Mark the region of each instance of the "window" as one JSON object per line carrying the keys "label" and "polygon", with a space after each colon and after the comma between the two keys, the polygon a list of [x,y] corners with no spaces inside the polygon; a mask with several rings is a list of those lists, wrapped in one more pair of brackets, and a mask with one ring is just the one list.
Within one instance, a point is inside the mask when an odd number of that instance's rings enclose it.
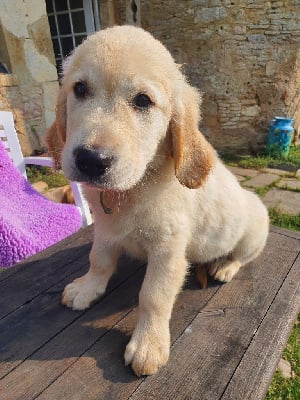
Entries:
{"label": "window", "polygon": [[60,76],[62,62],[65,57],[90,34],[100,29],[98,9],[97,0],[46,0],[46,5],[51,35],[58,73]]}

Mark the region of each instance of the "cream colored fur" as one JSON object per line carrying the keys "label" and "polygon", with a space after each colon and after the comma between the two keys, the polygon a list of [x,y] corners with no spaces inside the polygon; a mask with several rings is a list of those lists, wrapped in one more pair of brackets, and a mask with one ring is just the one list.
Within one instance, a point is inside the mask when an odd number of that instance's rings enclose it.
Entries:
{"label": "cream colored fur", "polygon": [[[216,279],[227,283],[237,273],[240,267],[255,258],[264,247],[268,232],[268,220],[267,211],[256,195],[241,188],[236,179],[219,160],[215,152],[198,129],[200,96],[187,82],[167,50],[149,34],[138,28],[126,26],[107,29],[88,38],[69,58],[64,68],[64,76],[58,100],[56,125],[59,140],[47,139],[52,143],[65,143],[62,155],[62,165],[66,176],[72,180],[85,181],[84,189],[95,219],[93,246],[90,255],[90,268],[87,274],[65,287],[62,303],[76,310],[83,310],[104,293],[109,279],[114,272],[120,253],[125,251],[134,257],[148,261],[147,272],[140,292],[137,324],[125,352],[125,363],[131,365],[137,375],[152,374],[168,361],[170,342],[169,323],[175,299],[183,284],[189,263],[199,264],[210,263],[209,273]],[[82,145],[114,156],[114,162],[106,172],[101,182],[87,179],[76,169],[73,150]],[[153,103],[147,111],[141,111],[133,107],[132,100],[137,93],[147,94]],[[85,99],[76,99],[73,90],[75,83],[81,81],[87,82],[89,91]],[[104,205],[112,209],[112,214],[105,214],[99,199],[100,190],[104,192]]]}

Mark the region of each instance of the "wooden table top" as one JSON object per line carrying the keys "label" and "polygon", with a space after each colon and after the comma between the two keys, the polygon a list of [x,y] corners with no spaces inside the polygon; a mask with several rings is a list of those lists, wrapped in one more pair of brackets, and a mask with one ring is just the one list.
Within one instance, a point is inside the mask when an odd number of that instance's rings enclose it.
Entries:
{"label": "wooden table top", "polygon": [[20,264],[0,273],[0,400],[37,399],[41,400],[140,399],[210,399],[255,400],[263,398],[271,379],[299,309],[300,255],[300,234],[272,227],[266,248],[259,258],[241,270],[231,283],[223,284],[211,281],[203,291],[198,287],[192,269],[175,304],[171,322],[172,348],[169,363],[154,376],[137,378],[129,367],[124,366],[123,354],[135,323],[138,295],[146,266],[122,257],[117,272],[109,284],[106,294],[88,310],[78,313],[60,305],[60,296],[65,285],[88,270],[88,254],[91,247],[92,227],[88,227]]}

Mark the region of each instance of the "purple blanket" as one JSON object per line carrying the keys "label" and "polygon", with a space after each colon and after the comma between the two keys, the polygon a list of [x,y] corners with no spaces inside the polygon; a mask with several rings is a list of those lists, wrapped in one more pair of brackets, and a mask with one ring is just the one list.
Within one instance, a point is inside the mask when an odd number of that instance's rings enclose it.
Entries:
{"label": "purple blanket", "polygon": [[0,267],[8,267],[21,260],[36,253],[57,242],[80,229],[82,221],[80,213],[76,207],[72,205],[62,204],[51,202],[35,191],[12,163],[0,139]]}

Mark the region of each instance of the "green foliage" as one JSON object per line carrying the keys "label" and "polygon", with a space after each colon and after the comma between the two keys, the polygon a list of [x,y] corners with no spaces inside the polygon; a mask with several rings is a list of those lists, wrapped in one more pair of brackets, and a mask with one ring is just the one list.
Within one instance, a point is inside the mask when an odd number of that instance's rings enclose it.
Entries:
{"label": "green foliage", "polygon": [[294,327],[290,336],[286,347],[283,353],[283,358],[288,361],[291,365],[293,373],[293,377],[290,379],[286,379],[282,377],[280,373],[277,370],[270,385],[265,400],[295,400],[300,399],[300,313],[298,319]]}
{"label": "green foliage", "polygon": [[300,168],[300,146],[291,146],[290,149],[288,160],[292,162]]}
{"label": "green foliage", "polygon": [[295,215],[285,214],[276,208],[269,208],[269,212],[270,220],[271,224],[284,228],[297,231],[300,231],[300,215]]}
{"label": "green foliage", "polygon": [[26,169],[27,177],[30,183],[34,183],[40,181],[47,183],[48,187],[51,188],[60,187],[68,184],[68,182],[64,176],[61,173],[55,172],[51,168],[40,166],[30,165],[32,166],[26,166]]}
{"label": "green foliage", "polygon": [[223,161],[228,164],[234,166],[238,166],[244,168],[262,169],[268,167],[279,168],[283,168],[289,170],[296,170],[300,168],[300,146],[291,146],[289,154],[287,159],[279,158],[272,157],[266,154],[264,154],[253,156],[243,156],[237,155],[230,153],[221,153],[220,156]]}
{"label": "green foliage", "polygon": [[261,169],[269,167],[270,163],[269,157],[248,157],[250,158],[245,158],[240,160],[238,164],[240,167],[244,168],[257,169]]}
{"label": "green foliage", "polygon": [[263,197],[264,197],[269,190],[274,186],[272,185],[267,185],[267,186],[255,188],[255,192],[258,196],[262,198]]}

